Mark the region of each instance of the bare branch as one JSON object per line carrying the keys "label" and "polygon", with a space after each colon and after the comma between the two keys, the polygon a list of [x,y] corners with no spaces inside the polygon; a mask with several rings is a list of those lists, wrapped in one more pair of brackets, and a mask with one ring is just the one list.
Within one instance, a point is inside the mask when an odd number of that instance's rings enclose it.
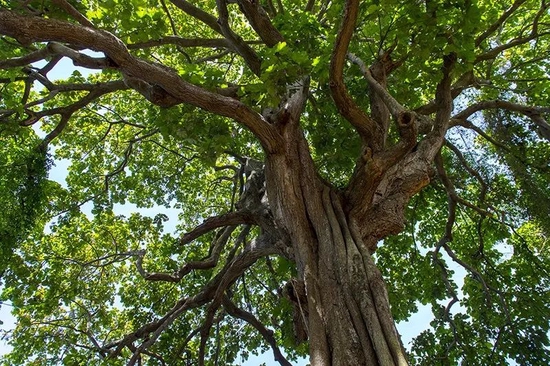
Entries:
{"label": "bare branch", "polygon": [[436,114],[432,131],[427,134],[419,143],[418,149],[428,160],[432,160],[439,151],[443,143],[445,135],[449,127],[451,114],[453,106],[453,100],[451,86],[452,77],[451,72],[457,60],[456,54],[452,53],[443,57],[442,78],[438,84],[436,90],[436,96],[435,100],[436,108]]}
{"label": "bare branch", "polygon": [[4,60],[0,60],[0,69],[7,69],[16,67],[21,66],[26,66],[33,63],[44,59],[50,55],[50,50],[46,47],[38,50],[30,53],[24,56]]}
{"label": "bare branch", "polygon": [[73,64],[76,66],[80,66],[85,68],[94,69],[103,69],[108,68],[113,66],[108,58],[95,58],[81,53],[61,44],[57,42],[48,42],[47,48],[51,54],[54,54],[67,57],[73,60]]}

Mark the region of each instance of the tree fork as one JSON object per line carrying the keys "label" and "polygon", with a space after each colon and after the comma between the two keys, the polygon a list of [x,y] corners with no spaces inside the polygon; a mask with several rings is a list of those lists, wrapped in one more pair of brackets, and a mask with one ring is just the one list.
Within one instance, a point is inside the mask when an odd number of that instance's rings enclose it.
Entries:
{"label": "tree fork", "polygon": [[296,125],[288,124],[282,127],[286,147],[284,154],[268,154],[266,165],[267,191],[271,208],[278,224],[288,232],[297,266],[299,278],[304,281],[307,298],[307,327],[310,346],[310,365],[408,365],[391,312],[384,281],[369,252],[369,243],[365,243],[359,229],[347,216],[342,207],[342,197],[324,182],[317,174],[302,131]]}

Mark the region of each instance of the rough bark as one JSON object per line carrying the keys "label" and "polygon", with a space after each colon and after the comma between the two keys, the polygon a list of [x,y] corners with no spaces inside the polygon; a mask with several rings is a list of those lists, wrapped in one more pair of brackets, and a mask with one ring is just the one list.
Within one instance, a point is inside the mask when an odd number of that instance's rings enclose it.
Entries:
{"label": "rough bark", "polygon": [[[388,229],[384,229],[384,221],[400,221],[392,217],[404,208],[405,198],[401,207],[380,205],[380,201],[372,204],[369,212],[376,213],[371,225],[382,227],[368,230],[360,227],[361,223],[348,215],[350,211],[343,207],[355,204],[345,200],[345,196],[329,186],[317,175],[309,153],[307,143],[298,126],[292,119],[280,128],[285,143],[284,153],[268,155],[266,169],[267,191],[276,222],[289,233],[300,278],[306,289],[307,304],[301,304],[305,309],[307,329],[310,345],[310,365],[408,365],[391,313],[384,281],[372,258],[371,253],[380,235],[386,235]],[[403,197],[409,196],[410,189],[400,185],[400,192],[408,191]],[[426,178],[417,178],[417,183],[422,187],[426,182]]]}

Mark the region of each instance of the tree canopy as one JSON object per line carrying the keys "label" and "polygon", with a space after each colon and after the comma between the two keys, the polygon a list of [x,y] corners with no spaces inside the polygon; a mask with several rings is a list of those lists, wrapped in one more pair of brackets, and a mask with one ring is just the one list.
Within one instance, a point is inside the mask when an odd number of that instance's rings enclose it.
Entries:
{"label": "tree canopy", "polygon": [[[447,365],[550,364],[550,124],[550,3],[545,0],[441,0],[303,1],[281,0],[0,0],[0,300],[17,318],[16,328],[3,335],[14,348],[2,361],[6,365],[232,365],[251,354],[268,350],[282,366],[309,354],[311,365],[363,364],[398,365]],[[408,320],[423,304],[431,307],[435,320],[407,346],[406,361],[391,335],[393,323]],[[63,58],[76,65],[70,76],[57,77]],[[347,333],[360,354],[338,351]],[[68,164],[65,180],[48,173],[55,164]],[[137,208],[130,214],[120,215],[121,204]]]}

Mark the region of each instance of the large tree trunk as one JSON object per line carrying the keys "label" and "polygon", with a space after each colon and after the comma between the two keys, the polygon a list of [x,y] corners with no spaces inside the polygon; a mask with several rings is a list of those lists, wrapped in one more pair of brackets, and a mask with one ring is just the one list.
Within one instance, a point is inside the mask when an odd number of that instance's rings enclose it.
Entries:
{"label": "large tree trunk", "polygon": [[297,125],[288,125],[282,129],[286,145],[283,153],[268,156],[266,167],[267,190],[270,204],[278,224],[287,231],[291,239],[294,258],[298,268],[299,280],[304,282],[307,304],[301,304],[306,321],[309,340],[311,365],[407,365],[406,357],[390,311],[390,307],[384,281],[372,258],[369,248],[373,248],[376,243],[366,243],[359,226],[364,224],[354,222],[349,216],[350,211],[340,194],[326,183],[317,175],[304,138]]}

